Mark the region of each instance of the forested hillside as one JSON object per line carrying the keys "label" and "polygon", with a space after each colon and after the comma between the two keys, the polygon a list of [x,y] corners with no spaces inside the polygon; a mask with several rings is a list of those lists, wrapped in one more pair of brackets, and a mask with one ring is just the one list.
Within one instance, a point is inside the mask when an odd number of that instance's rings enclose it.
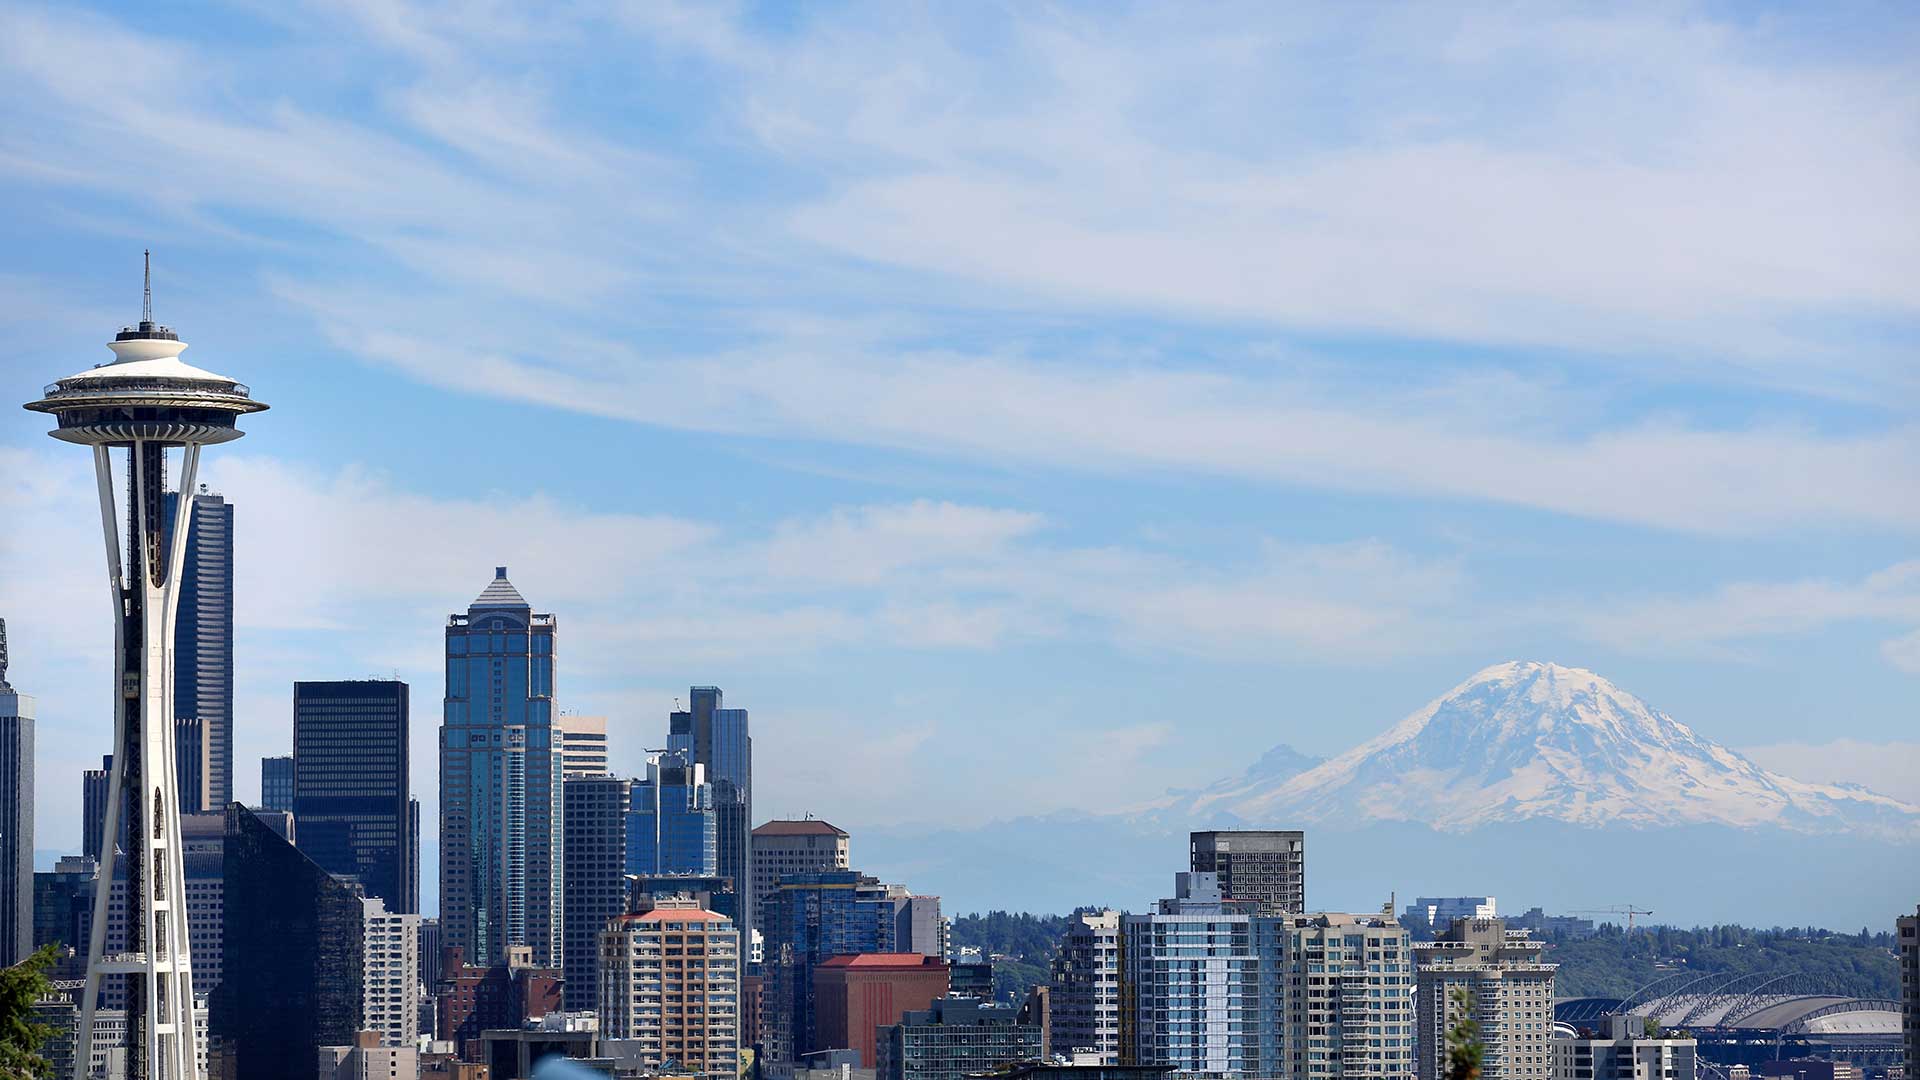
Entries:
{"label": "forested hillside", "polygon": [[956,953],[962,946],[980,948],[983,957],[996,955],[1004,958],[994,960],[995,998],[1004,1001],[1019,1001],[1031,986],[1048,981],[1050,964],[1065,929],[1067,916],[996,911],[984,914],[963,915],[954,919],[951,928],[951,942]]}
{"label": "forested hillside", "polygon": [[[1662,977],[1683,971],[1737,975],[1761,972],[1796,975],[1796,989],[1864,997],[1899,997],[1899,976],[1893,936],[1888,932],[1845,934],[1810,928],[1755,929],[1734,925],[1687,929],[1666,927],[1636,928],[1630,938],[1617,926],[1605,925],[1589,939],[1551,939],[1547,958],[1561,965],[1555,977],[1558,997],[1624,997]],[[1003,1000],[1017,1000],[1029,987],[1048,978],[1048,967],[1065,926],[1066,916],[995,911],[957,917],[952,924],[952,945],[978,947],[984,954],[1004,957],[995,962],[996,994]]]}
{"label": "forested hillside", "polygon": [[1840,934],[1809,928],[1759,930],[1733,925],[1688,930],[1665,927],[1636,928],[1630,939],[1618,927],[1608,925],[1590,939],[1553,941],[1547,958],[1562,965],[1556,975],[1556,995],[1562,997],[1600,996],[1623,997],[1665,975],[1681,970],[1732,975],[1755,973],[1790,974],[1807,990],[1863,997],[1898,997],[1899,989],[1898,965],[1891,933]]}

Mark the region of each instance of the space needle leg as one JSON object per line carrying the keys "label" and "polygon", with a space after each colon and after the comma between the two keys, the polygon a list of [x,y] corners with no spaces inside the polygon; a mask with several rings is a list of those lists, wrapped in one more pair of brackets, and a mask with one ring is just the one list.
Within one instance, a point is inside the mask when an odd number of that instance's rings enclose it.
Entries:
{"label": "space needle leg", "polygon": [[[94,1022],[102,979],[101,965],[105,955],[109,902],[118,856],[121,791],[126,763],[126,716],[124,688],[118,679],[114,689],[115,753],[110,770],[91,925],[89,929],[88,963],[83,985],[81,1017],[76,1040],[73,1080],[89,1080]],[[106,550],[111,596],[114,609],[116,671],[120,668],[119,658],[124,655],[124,623],[127,613],[124,576],[118,533],[110,452],[104,444],[93,447]]]}

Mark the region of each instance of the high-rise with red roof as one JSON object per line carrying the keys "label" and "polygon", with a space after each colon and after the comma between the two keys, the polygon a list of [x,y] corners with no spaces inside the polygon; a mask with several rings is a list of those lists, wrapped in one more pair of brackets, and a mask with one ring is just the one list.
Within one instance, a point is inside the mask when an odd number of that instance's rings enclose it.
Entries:
{"label": "high-rise with red roof", "polygon": [[701,908],[695,900],[662,896],[648,911],[618,916],[601,936],[599,1016],[603,1038],[637,1041],[643,1065],[678,1074],[733,1077],[738,1071],[740,1042],[740,933],[728,917]]}

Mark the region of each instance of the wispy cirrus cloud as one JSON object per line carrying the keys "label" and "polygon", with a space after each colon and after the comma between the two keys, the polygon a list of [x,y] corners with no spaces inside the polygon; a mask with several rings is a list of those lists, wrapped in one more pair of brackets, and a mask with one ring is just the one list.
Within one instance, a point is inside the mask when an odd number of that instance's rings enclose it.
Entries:
{"label": "wispy cirrus cloud", "polygon": [[1881,653],[1888,662],[1903,670],[1920,672],[1913,643],[1920,638],[1920,561],[1900,562],[1852,581],[1821,578],[1780,581],[1733,582],[1699,594],[1651,596],[1615,601],[1585,610],[1573,619],[1582,634],[1627,652],[1736,655],[1741,647],[1764,640],[1809,635],[1836,625],[1859,625],[1913,629],[1883,643]]}
{"label": "wispy cirrus cloud", "polygon": [[[1228,476],[1274,486],[1468,500],[1688,532],[1920,527],[1912,353],[1920,248],[1905,195],[1920,184],[1909,66],[1783,52],[1772,28],[1650,11],[1534,18],[1394,9],[1361,24],[1312,11],[1279,22],[1242,9],[1170,21],[1157,12],[818,13],[777,31],[725,10],[566,11],[529,28],[510,10],[374,3],[284,14],[305,38],[324,28],[414,60],[413,65],[305,68],[308,85],[284,85],[260,65],[93,15],[20,7],[5,14],[4,79],[33,121],[4,136],[5,167],[244,230],[253,220],[294,221],[342,247],[341,258],[284,266],[273,294],[325,326],[336,348],[434,385],[661,425],[919,451],[970,462],[1114,473],[1143,468]],[[1867,403],[1846,425],[1779,410],[1694,415],[1550,391],[1537,413],[1503,417],[1460,398],[1414,403],[1380,388],[1410,381],[1462,385],[1531,366],[1510,351],[1532,347],[1641,378],[1752,383]],[[1315,378],[1260,354],[1274,333],[1427,339],[1500,352],[1408,374],[1405,362]],[[588,123],[570,106],[609,37],[676,74],[675,125]],[[1121,358],[1101,324],[1117,311],[1157,328]],[[156,175],[92,169],[111,149],[171,163]],[[750,193],[715,179],[747,170],[767,178]],[[346,108],[341,86],[362,76],[373,90]],[[630,93],[656,109],[658,87],[636,76]]]}
{"label": "wispy cirrus cloud", "polygon": [[[236,756],[249,790],[252,758],[286,749],[287,686],[294,680],[396,674],[416,686],[415,760],[433,759],[432,699],[440,680],[440,627],[504,564],[529,602],[560,617],[566,661],[562,705],[595,708],[632,701],[686,670],[762,669],[796,657],[968,653],[1090,637],[1122,650],[1229,660],[1280,654],[1365,663],[1432,648],[1466,582],[1457,564],[1405,554],[1375,540],[1317,546],[1251,542],[1226,566],[1143,548],[1073,546],[1049,535],[1046,517],[1034,511],[923,500],[842,508],[776,520],[752,531],[679,517],[596,511],[540,495],[432,496],[355,466],[323,470],[229,452],[206,465],[202,476],[240,508],[236,523]],[[0,610],[14,615],[15,669],[41,690],[48,733],[40,767],[50,776],[72,776],[109,744],[111,716],[86,712],[77,688],[106,685],[111,636],[91,473],[74,454],[0,448],[0,506],[36,528],[0,532],[0,566],[36,569],[0,575]],[[874,759],[897,762],[929,738],[940,710],[927,708],[917,727],[882,738]],[[1138,757],[1161,736],[1152,726],[1115,736],[1115,751]],[[787,727],[775,745],[806,761],[805,738]],[[825,797],[801,779],[779,790]],[[870,730],[842,717],[823,730]]]}

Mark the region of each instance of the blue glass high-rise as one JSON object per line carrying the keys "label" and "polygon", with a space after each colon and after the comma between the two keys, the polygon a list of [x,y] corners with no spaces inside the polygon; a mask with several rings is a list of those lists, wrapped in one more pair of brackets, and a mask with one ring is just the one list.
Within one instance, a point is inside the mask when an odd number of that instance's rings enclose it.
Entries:
{"label": "blue glass high-rise", "polygon": [[440,884],[443,946],[463,948],[473,963],[501,963],[508,945],[527,945],[537,966],[559,966],[562,960],[563,811],[561,801],[563,759],[553,725],[556,619],[550,614],[536,614],[498,566],[495,577],[465,614],[450,615],[446,629],[446,696],[440,748],[441,822]]}
{"label": "blue glass high-rise", "polygon": [[688,761],[704,768],[706,780],[712,787],[718,834],[717,849],[718,873],[729,878],[740,897],[740,926],[750,928],[757,925],[751,886],[752,750],[748,710],[722,708],[722,691],[716,687],[691,687],[688,709],[670,714],[668,749],[683,754]]}
{"label": "blue glass high-rise", "polygon": [[704,766],[690,763],[684,753],[671,750],[648,758],[646,779],[633,783],[626,818],[626,872],[637,875],[683,874],[710,875],[719,874],[718,821],[712,787],[705,779]]}
{"label": "blue glass high-rise", "polygon": [[[792,1062],[810,1051],[830,1048],[819,1045],[816,1032],[813,969],[828,957],[864,953],[913,952],[942,957],[946,950],[938,897],[915,897],[899,885],[887,885],[850,869],[784,875],[768,899],[765,916],[766,1022],[769,1036],[766,1051],[772,1062]],[[741,901],[752,893],[742,889]]]}
{"label": "blue glass high-rise", "polygon": [[[232,724],[234,689],[234,507],[203,484],[190,500],[184,562],[181,569],[177,619],[174,638],[174,716],[199,720],[204,766],[186,760],[179,767],[183,773],[203,771],[203,783],[180,792],[181,812],[221,811],[233,798]],[[171,542],[171,523],[178,516],[178,492],[164,496],[165,533]]]}

